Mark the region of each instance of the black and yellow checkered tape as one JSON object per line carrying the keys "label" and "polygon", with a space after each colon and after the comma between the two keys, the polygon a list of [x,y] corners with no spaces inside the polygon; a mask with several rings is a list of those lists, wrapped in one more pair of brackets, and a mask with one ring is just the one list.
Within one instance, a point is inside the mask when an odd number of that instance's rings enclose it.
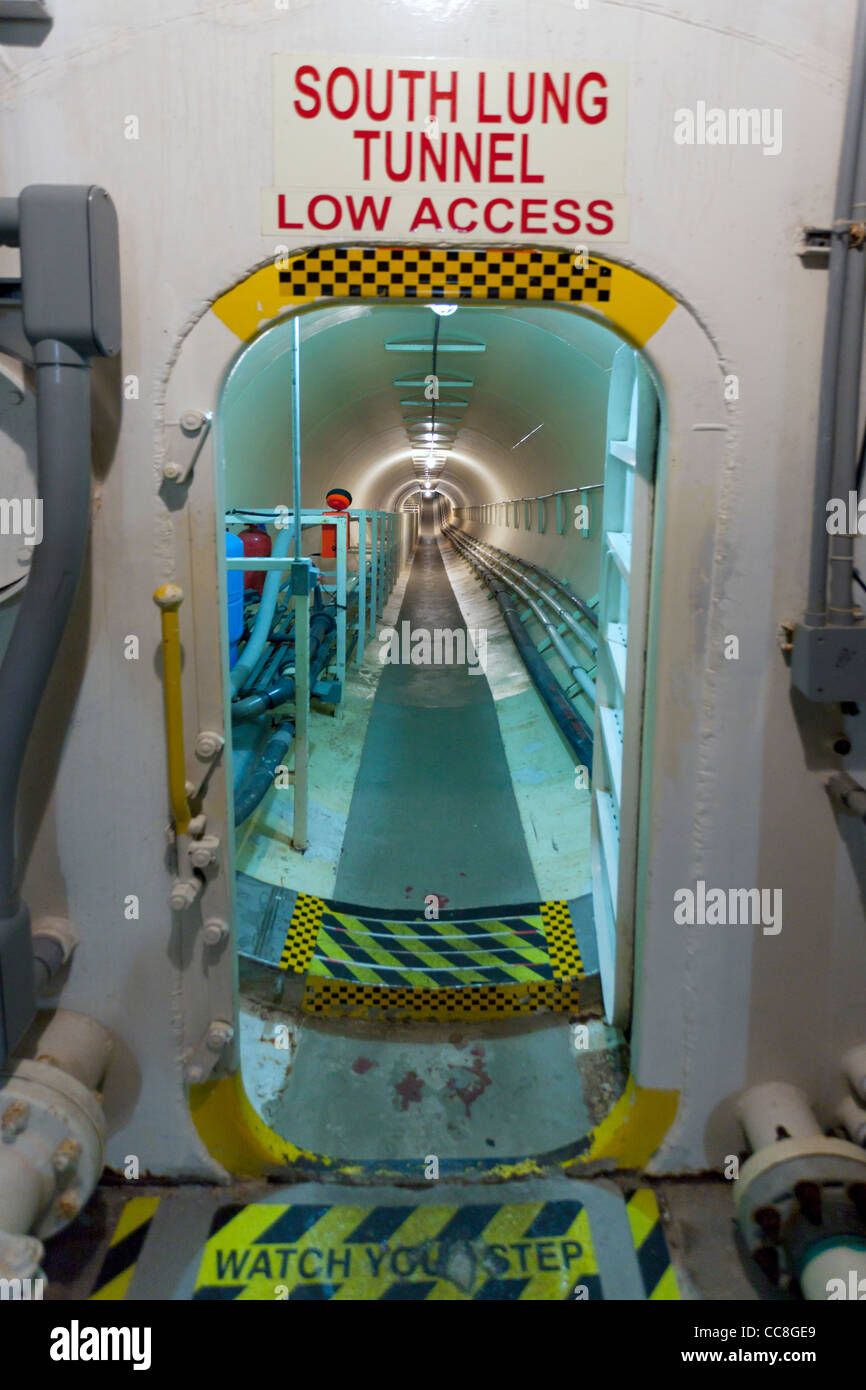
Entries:
{"label": "black and yellow checkered tape", "polygon": [[564,980],[583,977],[585,973],[567,901],[552,901],[540,904],[540,912],[544,926],[546,940],[555,979]]}
{"label": "black and yellow checkered tape", "polygon": [[294,306],[357,299],[420,301],[442,299],[484,302],[548,302],[600,314],[639,347],[646,343],[673,311],[677,303],[667,291],[624,265],[567,249],[437,247],[370,245],[329,247],[324,246],[279,257],[255,271],[214,302],[213,313],[243,341],[250,341],[266,321],[276,318]]}
{"label": "black and yellow checkered tape", "polygon": [[160,1200],[158,1197],[136,1197],[129,1200],[123,1209],[89,1298],[98,1301],[120,1300],[125,1297]]}
{"label": "black and yellow checkered tape", "polygon": [[281,289],[293,302],[320,297],[380,298],[400,296],[410,299],[533,300],[601,305],[610,301],[615,267],[598,259],[576,256],[573,250],[485,250],[408,247],[319,248],[296,255],[278,272]]}
{"label": "black and yellow checkered tape", "polygon": [[429,988],[375,986],[308,976],[304,987],[303,1008],[307,1013],[360,1018],[367,1017],[408,1018],[444,1021],[452,1019],[475,1020],[515,1017],[538,1012],[578,1013],[586,1011],[585,999],[575,982],[561,981],[495,986],[491,985]]}
{"label": "black and yellow checkered tape", "polygon": [[279,967],[282,971],[290,970],[295,973],[302,974],[308,969],[316,944],[325,904],[321,899],[303,894],[298,894],[282,952]]}

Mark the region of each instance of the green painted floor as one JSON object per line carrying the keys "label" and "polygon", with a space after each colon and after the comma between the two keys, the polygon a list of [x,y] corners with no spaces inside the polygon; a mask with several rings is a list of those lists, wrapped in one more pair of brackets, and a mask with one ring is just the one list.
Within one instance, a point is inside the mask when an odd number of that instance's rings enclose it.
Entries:
{"label": "green painted floor", "polygon": [[[487,675],[456,664],[414,666],[403,662],[385,665],[373,705],[338,868],[334,896],[340,900],[381,909],[422,908],[426,897],[436,895],[442,908],[453,910],[538,901],[538,889],[514,791]],[[430,514],[424,515],[413,565],[396,625],[409,624],[411,631],[467,631],[443,561]]]}

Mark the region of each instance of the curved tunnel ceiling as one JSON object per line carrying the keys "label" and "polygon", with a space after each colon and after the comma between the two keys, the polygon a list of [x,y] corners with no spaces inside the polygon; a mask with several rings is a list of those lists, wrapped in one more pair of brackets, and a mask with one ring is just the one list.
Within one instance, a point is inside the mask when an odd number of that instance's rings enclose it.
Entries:
{"label": "curved tunnel ceiling", "polygon": [[[423,483],[428,464],[432,481],[457,507],[545,492],[600,481],[603,467],[604,423],[609,368],[621,340],[604,324],[569,310],[541,307],[460,305],[459,312],[439,318],[426,304],[329,306],[301,317],[302,502],[305,507],[319,507],[329,486],[340,485],[352,491],[355,506],[392,509]],[[262,333],[236,361],[224,386],[220,414],[228,506],[268,507],[290,499],[291,455],[291,320],[282,320]],[[431,373],[437,317],[439,402],[424,401],[424,378]],[[444,453],[430,465],[427,454],[430,418],[438,421],[434,448]]]}

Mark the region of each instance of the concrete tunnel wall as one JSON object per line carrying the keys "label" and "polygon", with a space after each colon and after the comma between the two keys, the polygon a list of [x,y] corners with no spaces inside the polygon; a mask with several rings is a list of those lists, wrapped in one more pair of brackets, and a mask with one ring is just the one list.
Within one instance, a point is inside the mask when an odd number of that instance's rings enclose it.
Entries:
{"label": "concrete tunnel wall", "polygon": [[[803,610],[825,276],[805,270],[795,253],[800,227],[826,225],[831,212],[855,6],[736,3],[721,18],[717,0],[591,7],[587,14],[557,0],[475,0],[443,12],[408,3],[373,8],[342,0],[276,11],[272,5],[166,0],[120,9],[114,0],[57,6],[54,30],[43,50],[6,49],[0,127],[4,195],[36,182],[100,182],[111,191],[121,216],[124,357],[94,370],[94,505],[87,569],[28,755],[19,832],[32,914],[68,915],[82,937],[62,1002],[100,1018],[118,1037],[106,1094],[111,1165],[136,1154],[144,1174],[219,1175],[190,1121],[182,1059],[206,1026],[209,1008],[201,959],[169,917],[165,841],[167,802],[154,588],[169,579],[182,582],[189,735],[223,717],[215,637],[204,635],[218,602],[213,496],[204,455],[187,505],[164,486],[159,471],[180,409],[210,409],[239,341],[208,312],[213,299],[275,254],[274,238],[262,234],[259,190],[272,184],[270,65],[272,52],[450,56],[466,52],[497,60],[577,62],[591,37],[593,61],[630,63],[626,184],[633,207],[629,240],[596,248],[669,287],[705,332],[700,362],[665,324],[652,347],[666,346],[673,441],[665,465],[681,531],[666,551],[659,611],[687,599],[688,615],[660,644],[672,692],[653,750],[663,798],[654,817],[647,880],[659,896],[638,963],[639,1003],[633,1038],[641,1083],[680,1091],[678,1121],[656,1163],[671,1172],[717,1165],[742,1142],[730,1099],[747,1081],[790,1080],[803,1086],[827,1123],[842,1092],[839,1058],[863,1033],[866,946],[862,826],[837,825],[823,789],[835,716],[792,697],[777,627]],[[783,888],[786,927],[778,938],[672,932],[669,889],[696,880]],[[696,149],[673,143],[673,109],[701,101],[785,109],[785,150],[772,160],[757,149]],[[484,443],[500,497],[524,493],[520,456],[536,458],[537,435],[510,456]],[[352,479],[389,455],[384,435],[352,463]],[[855,720],[849,772],[865,775],[866,737]],[[225,838],[225,807],[214,779],[209,823]],[[741,661],[725,663],[720,639],[740,636]],[[725,374],[737,374],[740,400],[723,402]],[[215,912],[229,913],[223,874],[217,880]],[[123,658],[128,634],[141,641],[140,661]],[[123,134],[130,113],[141,125],[136,142]],[[702,388],[705,358],[713,364],[712,390]],[[130,894],[139,902],[135,919],[124,914]],[[206,350],[192,352],[208,319]]]}

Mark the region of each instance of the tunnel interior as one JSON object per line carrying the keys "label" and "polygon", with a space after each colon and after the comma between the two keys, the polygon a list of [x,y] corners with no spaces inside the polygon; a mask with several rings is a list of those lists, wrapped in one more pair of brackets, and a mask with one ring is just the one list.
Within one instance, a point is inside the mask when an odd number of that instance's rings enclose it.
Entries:
{"label": "tunnel interior", "polygon": [[[560,1153],[585,1143],[627,1084],[627,1042],[604,1006],[615,967],[622,798],[637,795],[636,742],[624,728],[647,637],[633,617],[647,586],[629,572],[633,552],[648,566],[660,402],[642,355],[597,317],[543,305],[469,304],[328,305],[267,327],[236,359],[223,386],[217,424],[228,555],[275,555],[292,512],[293,344],[296,323],[303,553],[313,564],[306,840],[296,840],[295,608],[287,569],[248,571],[234,580],[235,646],[227,644],[226,666],[243,661],[265,601],[266,574],[277,596],[262,657],[230,699],[243,1072],[252,1105],[270,1128],[310,1152],[375,1163],[414,1160],[432,1145],[444,1163],[491,1164],[522,1155]],[[336,491],[349,498],[344,593],[329,518]],[[336,633],[345,612],[345,659],[340,665]]]}

